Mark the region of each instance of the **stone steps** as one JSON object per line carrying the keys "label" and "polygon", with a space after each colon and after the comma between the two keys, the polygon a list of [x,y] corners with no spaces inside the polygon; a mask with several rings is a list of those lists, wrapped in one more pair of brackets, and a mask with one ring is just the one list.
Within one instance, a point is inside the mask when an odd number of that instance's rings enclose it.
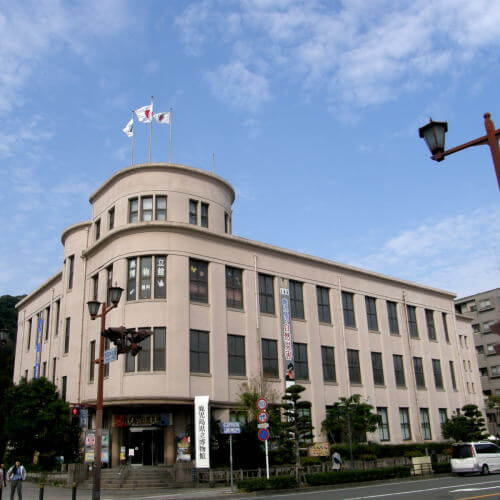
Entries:
{"label": "stone steps", "polygon": [[[156,466],[152,467],[132,467],[128,469],[125,479],[120,476],[119,469],[103,469],[101,472],[101,489],[137,489],[160,488],[167,488],[175,486],[172,478],[170,469],[166,467]],[[83,489],[92,489],[92,477],[88,477],[90,478],[82,483],[78,486]]]}

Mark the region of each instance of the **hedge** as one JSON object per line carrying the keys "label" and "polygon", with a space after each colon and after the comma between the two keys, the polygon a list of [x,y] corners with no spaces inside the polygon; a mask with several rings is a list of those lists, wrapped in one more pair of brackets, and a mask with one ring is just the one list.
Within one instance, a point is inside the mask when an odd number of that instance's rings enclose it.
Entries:
{"label": "hedge", "polygon": [[437,463],[432,465],[433,471],[436,473],[451,473],[451,464],[449,463]]}
{"label": "hedge", "polygon": [[[378,458],[390,458],[404,456],[410,452],[418,452],[419,456],[426,455],[426,450],[430,453],[434,452],[440,454],[444,453],[446,449],[451,447],[450,442],[430,442],[426,443],[402,444],[381,444],[377,443],[365,444],[357,444],[353,445],[353,459],[359,459],[363,455],[374,455]],[[338,451],[344,459],[349,459],[350,455],[350,451],[348,445],[344,444],[334,444],[330,446],[332,451]]]}
{"label": "hedge", "polygon": [[237,488],[240,490],[250,492],[262,490],[275,489],[291,489],[297,487],[297,482],[295,476],[276,476],[269,479],[263,478],[259,478],[243,480],[237,482]]}
{"label": "hedge", "polygon": [[411,475],[409,467],[392,467],[388,468],[382,468],[362,470],[349,470],[330,472],[307,474],[305,475],[307,483],[311,486],[333,485],[343,483],[390,479],[404,477],[408,477]]}

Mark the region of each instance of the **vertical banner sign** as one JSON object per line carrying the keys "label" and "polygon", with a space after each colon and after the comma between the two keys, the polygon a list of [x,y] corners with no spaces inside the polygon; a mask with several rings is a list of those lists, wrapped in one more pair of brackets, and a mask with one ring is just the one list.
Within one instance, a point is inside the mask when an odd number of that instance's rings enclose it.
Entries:
{"label": "vertical banner sign", "polygon": [[209,409],[208,405],[209,401],[209,396],[195,396],[194,406],[195,412],[196,452],[196,468],[210,468],[210,460],[209,453],[210,449],[209,432]]}
{"label": "vertical banner sign", "polygon": [[37,326],[36,343],[35,358],[34,373],[33,378],[40,378],[41,354],[42,341],[43,325],[43,319],[40,314],[37,319]]}
{"label": "vertical banner sign", "polygon": [[280,295],[281,317],[282,336],[283,344],[284,363],[285,375],[285,387],[287,388],[295,384],[294,356],[293,347],[292,327],[290,313],[290,301],[288,284],[288,280],[284,279],[281,279]]}

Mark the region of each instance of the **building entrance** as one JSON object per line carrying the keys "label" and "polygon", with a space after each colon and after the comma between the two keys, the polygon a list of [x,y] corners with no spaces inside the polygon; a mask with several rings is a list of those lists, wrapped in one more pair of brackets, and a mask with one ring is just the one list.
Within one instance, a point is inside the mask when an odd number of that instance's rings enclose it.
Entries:
{"label": "building entrance", "polygon": [[163,429],[155,429],[136,427],[131,427],[129,430],[128,448],[134,450],[134,454],[131,457],[131,461],[132,465],[156,465],[164,462],[164,434]]}

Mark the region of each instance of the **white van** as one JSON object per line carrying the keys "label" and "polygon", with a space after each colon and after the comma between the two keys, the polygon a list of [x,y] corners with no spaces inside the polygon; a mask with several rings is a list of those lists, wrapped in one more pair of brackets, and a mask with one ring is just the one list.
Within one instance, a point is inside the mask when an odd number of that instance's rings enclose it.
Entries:
{"label": "white van", "polygon": [[461,443],[453,444],[452,449],[451,467],[452,472],[459,475],[472,472],[486,474],[500,470],[500,447],[488,441],[480,441],[482,442]]}

